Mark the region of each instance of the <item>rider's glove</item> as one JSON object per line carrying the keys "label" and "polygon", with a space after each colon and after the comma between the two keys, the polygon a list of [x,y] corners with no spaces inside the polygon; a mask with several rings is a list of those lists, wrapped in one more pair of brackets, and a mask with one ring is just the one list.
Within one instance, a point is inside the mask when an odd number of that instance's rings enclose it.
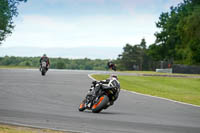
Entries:
{"label": "rider's glove", "polygon": [[94,81],[91,83],[95,86],[97,82],[98,81]]}

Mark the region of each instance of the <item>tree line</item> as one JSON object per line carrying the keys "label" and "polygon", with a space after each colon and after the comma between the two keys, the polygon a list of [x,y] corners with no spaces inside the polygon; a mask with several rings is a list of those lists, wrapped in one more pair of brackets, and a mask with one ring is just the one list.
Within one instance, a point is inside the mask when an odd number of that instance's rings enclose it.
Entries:
{"label": "tree line", "polygon": [[[86,70],[107,70],[107,64],[108,60],[94,59],[94,60],[86,58],[82,59],[77,59],[59,58],[50,58],[50,68],[55,69],[69,69]],[[39,68],[40,62],[39,64],[40,57],[18,57],[10,56],[6,56],[4,57],[0,57],[0,66],[21,66],[32,67]]]}
{"label": "tree line", "polygon": [[173,60],[175,63],[193,65],[199,65],[200,63],[200,0],[184,0],[183,2],[179,4],[175,7],[171,7],[169,12],[162,13],[159,18],[159,20],[156,24],[156,25],[160,30],[161,28],[160,32],[155,32],[156,40],[154,44],[150,45],[149,50],[149,55],[155,60]]}
{"label": "tree line", "polygon": [[[160,29],[160,31],[155,33],[156,41],[152,44],[147,47],[146,42],[144,37],[139,44],[126,44],[123,48],[123,52],[119,55],[117,59],[113,61],[116,65],[118,70],[156,70],[154,69],[161,66],[161,62],[165,62],[169,68],[173,64],[200,65],[200,0],[185,0],[176,6],[170,8],[170,12],[162,12],[157,23],[156,21],[156,27]],[[51,68],[68,69],[78,69],[95,70],[93,69],[101,70],[105,70],[107,66],[107,60],[93,60],[85,58],[86,59],[75,59],[51,58]],[[14,27],[12,17],[17,15],[17,5],[21,2],[26,2],[26,0],[0,0],[0,42],[5,39],[6,35],[11,33],[11,31]],[[9,57],[8,56],[0,58],[0,65],[10,65],[31,66],[35,67],[39,65],[38,64],[39,57]]]}
{"label": "tree line", "polygon": [[160,14],[159,20],[156,24],[156,27],[160,29],[160,32],[155,32],[156,41],[147,48],[145,39],[143,38],[140,44],[131,45],[127,44],[123,49],[123,53],[119,55],[115,62],[120,69],[125,70],[153,70],[157,67],[160,67],[161,62],[165,62],[168,66],[166,67],[171,67],[172,64],[198,65],[200,65],[200,0],[184,0],[183,2],[174,7],[172,6],[169,12],[165,12]]}

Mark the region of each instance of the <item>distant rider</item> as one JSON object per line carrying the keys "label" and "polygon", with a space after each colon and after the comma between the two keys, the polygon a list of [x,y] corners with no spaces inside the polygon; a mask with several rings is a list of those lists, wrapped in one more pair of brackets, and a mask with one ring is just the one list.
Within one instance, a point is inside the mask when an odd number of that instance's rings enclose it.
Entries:
{"label": "distant rider", "polygon": [[50,65],[50,63],[49,59],[46,54],[42,54],[44,55],[40,58],[40,69],[41,71],[42,63],[42,62],[46,62],[46,65],[47,71]]}
{"label": "distant rider", "polygon": [[110,60],[109,60],[107,64],[108,68],[112,70],[116,71],[116,67],[114,63]]}
{"label": "distant rider", "polygon": [[118,96],[119,96],[120,88],[120,84],[118,80],[118,77],[115,75],[111,75],[109,79],[98,81],[94,81],[92,82],[93,86],[92,84],[90,91],[89,89],[88,94],[89,95],[93,94],[94,96],[95,92],[96,92],[100,89],[108,87],[113,87],[112,91],[114,92],[113,96],[110,101],[110,105],[113,105],[114,101],[117,100]]}

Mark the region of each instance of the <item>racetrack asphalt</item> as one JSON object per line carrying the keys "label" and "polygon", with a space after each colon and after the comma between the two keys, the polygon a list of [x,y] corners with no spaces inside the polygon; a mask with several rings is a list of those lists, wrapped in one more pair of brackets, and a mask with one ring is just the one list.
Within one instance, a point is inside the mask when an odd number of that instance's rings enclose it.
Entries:
{"label": "racetrack asphalt", "polygon": [[119,98],[114,105],[98,114],[91,113],[91,111],[79,112],[78,107],[81,101],[85,96],[91,84],[91,80],[88,76],[88,74],[97,73],[108,73],[106,72],[96,71],[56,70],[52,70],[48,71],[46,76],[41,76],[39,70],[13,69],[0,69],[0,123],[4,123],[34,127],[56,129],[66,131],[80,132],[101,133],[200,133],[200,108],[194,106],[186,105],[156,98],[135,94],[125,91],[121,91]]}

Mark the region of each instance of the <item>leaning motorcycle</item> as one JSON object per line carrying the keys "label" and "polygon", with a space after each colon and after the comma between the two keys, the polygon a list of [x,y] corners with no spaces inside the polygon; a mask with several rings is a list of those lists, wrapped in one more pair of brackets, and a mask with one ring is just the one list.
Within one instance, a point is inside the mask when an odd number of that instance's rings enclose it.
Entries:
{"label": "leaning motorcycle", "polygon": [[114,98],[115,93],[114,91],[114,87],[109,87],[104,85],[100,83],[98,83],[94,86],[91,86],[93,87],[89,90],[93,90],[91,92],[86,95],[86,97],[81,103],[79,107],[79,111],[84,111],[85,109],[92,110],[93,113],[98,113],[104,109],[106,109],[110,106],[114,104],[113,103],[115,96]]}
{"label": "leaning motorcycle", "polygon": [[41,64],[41,75],[44,76],[45,76],[45,75],[47,71],[47,63],[43,61]]}

